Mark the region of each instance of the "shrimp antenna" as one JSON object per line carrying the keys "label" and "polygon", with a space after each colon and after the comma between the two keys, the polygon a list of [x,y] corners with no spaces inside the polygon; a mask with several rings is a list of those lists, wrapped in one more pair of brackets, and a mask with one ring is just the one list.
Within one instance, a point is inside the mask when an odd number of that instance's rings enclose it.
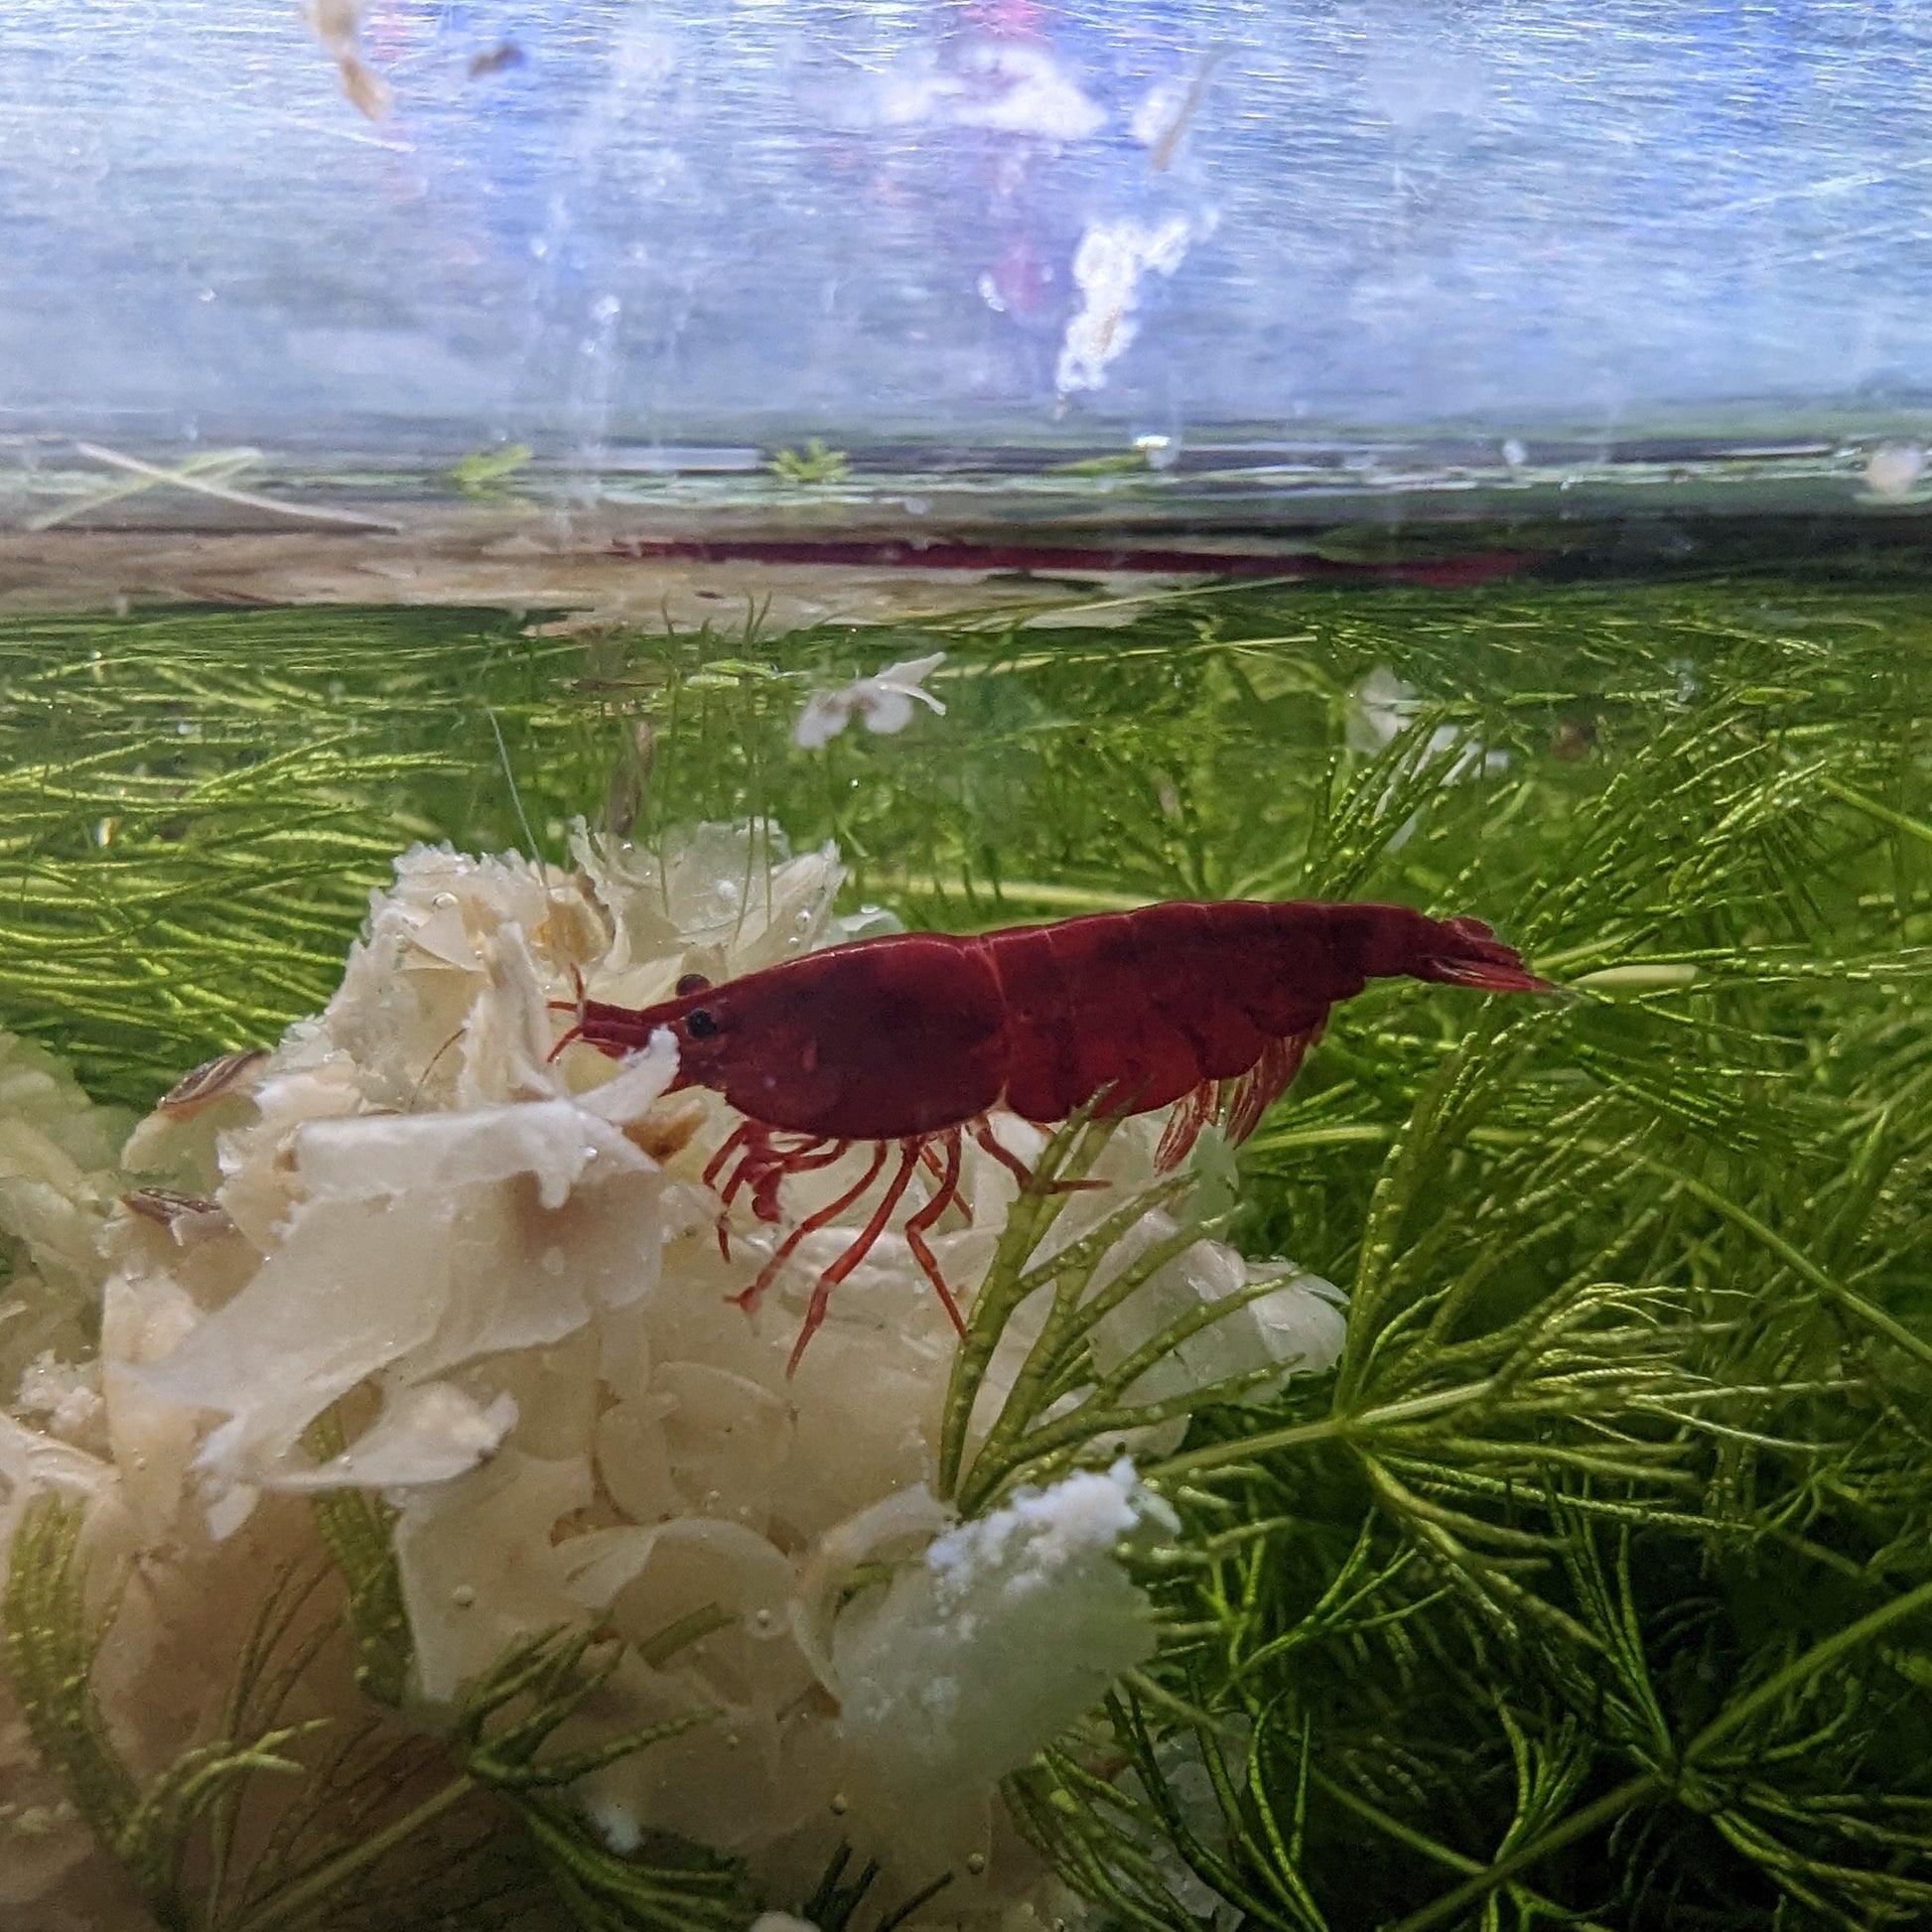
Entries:
{"label": "shrimp antenna", "polygon": [[547,869],[525,809],[507,751],[506,744],[493,708],[485,704],[483,708],[492,733],[514,810],[525,839],[526,847],[547,893],[548,889]]}
{"label": "shrimp antenna", "polygon": [[429,1077],[445,1054],[462,1038],[469,1025],[466,1020],[437,1049],[423,1069],[411,1091],[409,1105],[406,1111],[413,1114],[416,1110]]}

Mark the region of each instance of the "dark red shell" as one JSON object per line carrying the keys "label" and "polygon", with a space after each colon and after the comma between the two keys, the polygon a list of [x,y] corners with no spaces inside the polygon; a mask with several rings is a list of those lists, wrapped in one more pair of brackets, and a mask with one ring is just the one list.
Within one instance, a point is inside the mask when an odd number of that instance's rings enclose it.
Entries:
{"label": "dark red shell", "polygon": [[1273,1042],[1313,1037],[1334,1002],[1354,996],[1370,978],[1405,975],[1491,991],[1548,991],[1479,920],[1436,921],[1406,906],[1348,903],[1175,902],[971,936],[896,934],[833,947],[640,1011],[586,1002],[580,1035],[612,1054],[642,1047],[658,1028],[670,1029],[681,1052],[678,1085],[712,1087],[748,1118],[769,1127],[838,1141],[904,1140],[962,1124],[1001,1104],[1036,1123],[1058,1120],[1105,1089],[1125,1113],[1163,1108],[1209,1082],[1238,1078],[1256,1067]]}

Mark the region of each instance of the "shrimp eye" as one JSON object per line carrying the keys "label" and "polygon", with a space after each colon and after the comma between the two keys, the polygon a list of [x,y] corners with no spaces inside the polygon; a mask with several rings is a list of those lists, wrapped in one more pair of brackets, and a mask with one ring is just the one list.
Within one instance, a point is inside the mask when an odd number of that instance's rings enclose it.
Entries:
{"label": "shrimp eye", "polygon": [[719,1022],[713,1012],[700,1008],[686,1015],[684,1020],[685,1030],[691,1037],[701,1039],[716,1035],[720,1030]]}
{"label": "shrimp eye", "polygon": [[678,998],[686,997],[709,989],[711,982],[703,973],[689,972],[680,977],[676,983],[675,993]]}

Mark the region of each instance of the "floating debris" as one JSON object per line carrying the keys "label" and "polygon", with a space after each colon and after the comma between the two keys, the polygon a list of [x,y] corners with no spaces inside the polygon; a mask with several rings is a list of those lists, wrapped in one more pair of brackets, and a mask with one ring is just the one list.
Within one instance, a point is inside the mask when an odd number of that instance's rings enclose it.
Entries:
{"label": "floating debris", "polygon": [[393,89],[361,57],[358,32],[368,0],[307,0],[306,14],[313,32],[336,62],[344,94],[370,122],[380,122],[388,116],[394,104]]}
{"label": "floating debris", "polygon": [[942,716],[947,706],[923,688],[923,683],[946,659],[943,651],[894,664],[872,676],[861,678],[839,690],[812,697],[792,730],[793,743],[802,749],[817,751],[841,734],[856,714],[873,734],[894,735],[905,729],[912,719],[914,699]]}
{"label": "floating debris", "polygon": [[1130,119],[1131,132],[1149,149],[1150,166],[1156,173],[1169,170],[1187,131],[1199,111],[1214,71],[1224,57],[1224,50],[1214,49],[1202,58],[1191,76],[1176,76],[1157,84],[1138,103]]}
{"label": "floating debris", "polygon": [[213,1217],[225,1222],[226,1216],[217,1202],[205,1196],[192,1195],[153,1185],[121,1194],[120,1201],[130,1212],[172,1231],[178,1221],[188,1218]]}
{"label": "floating debris", "polygon": [[1171,215],[1154,224],[1132,217],[1094,223],[1084,231],[1073,256],[1072,275],[1082,294],[1082,306],[1068,322],[1056,368],[1055,385],[1060,395],[1104,387],[1105,369],[1131,345],[1140,328],[1134,317],[1144,277],[1150,273],[1171,278],[1178,269],[1193,241],[1208,227],[1180,215]]}
{"label": "floating debris", "polygon": [[1925,476],[1928,466],[1927,451],[1916,445],[1886,445],[1872,452],[1864,466],[1864,480],[1871,494],[1879,499],[1898,501],[1910,499]]}
{"label": "floating debris", "polygon": [[468,65],[468,76],[474,81],[523,65],[526,58],[521,47],[512,40],[505,40],[492,48],[480,52],[471,59]]}
{"label": "floating debris", "polygon": [[202,1064],[183,1077],[157,1102],[157,1111],[179,1121],[191,1118],[218,1099],[231,1092],[269,1058],[262,1048],[248,1048],[221,1055]]}

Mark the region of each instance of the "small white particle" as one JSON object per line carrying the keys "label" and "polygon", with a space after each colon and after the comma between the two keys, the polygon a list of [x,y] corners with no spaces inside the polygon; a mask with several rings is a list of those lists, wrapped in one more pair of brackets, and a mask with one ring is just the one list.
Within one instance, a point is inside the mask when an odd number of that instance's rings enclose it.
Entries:
{"label": "small white particle", "polygon": [[1927,452],[1915,445],[1888,445],[1875,450],[1867,460],[1864,471],[1865,481],[1872,493],[1889,500],[1898,500],[1909,496],[1925,475],[1927,467]]}

